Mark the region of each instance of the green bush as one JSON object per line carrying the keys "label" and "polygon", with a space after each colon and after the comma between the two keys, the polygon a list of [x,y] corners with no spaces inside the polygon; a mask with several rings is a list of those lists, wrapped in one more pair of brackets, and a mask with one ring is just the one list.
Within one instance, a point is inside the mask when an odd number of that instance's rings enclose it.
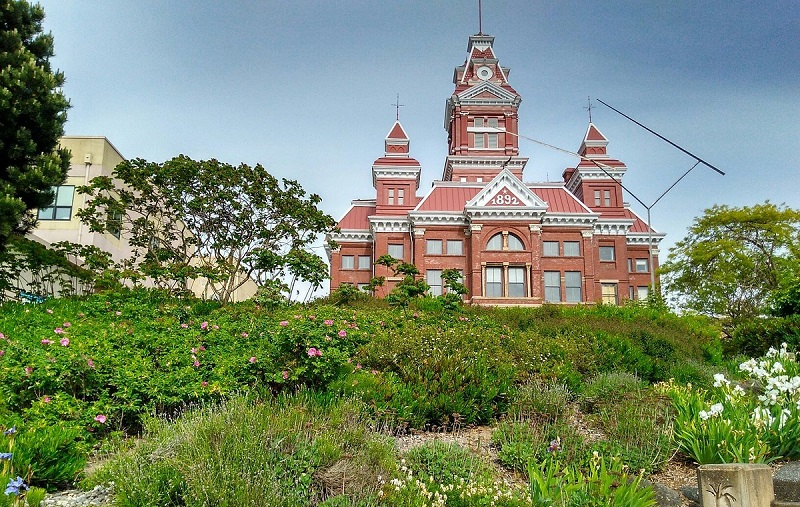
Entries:
{"label": "green bush", "polygon": [[727,354],[741,354],[751,357],[761,357],[771,348],[779,348],[782,343],[786,343],[793,349],[800,349],[800,315],[795,314],[782,317],[755,318],[739,323],[734,327],[731,340],[726,347]]}

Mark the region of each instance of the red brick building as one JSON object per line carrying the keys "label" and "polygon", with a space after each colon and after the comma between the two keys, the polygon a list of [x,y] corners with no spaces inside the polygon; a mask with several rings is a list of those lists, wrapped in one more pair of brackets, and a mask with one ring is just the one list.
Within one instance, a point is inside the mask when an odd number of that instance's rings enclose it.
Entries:
{"label": "red brick building", "polygon": [[[436,296],[442,293],[441,270],[449,268],[460,270],[468,290],[467,301],[476,304],[505,305],[537,305],[546,302],[575,304],[600,301],[617,304],[624,299],[646,298],[652,269],[657,269],[656,245],[664,236],[654,231],[624,203],[620,183],[628,168],[607,154],[608,139],[590,122],[578,153],[583,157],[576,167],[565,169],[562,182],[523,183],[523,172],[528,160],[519,153],[518,112],[521,98],[508,81],[509,69],[500,65],[493,49],[494,37],[480,34],[469,37],[467,60],[454,73],[455,90],[446,103],[445,125],[449,148],[441,178],[419,197],[421,165],[409,154],[409,138],[398,120],[385,139],[385,153],[372,164],[372,178],[376,193],[373,198],[356,200],[339,223],[340,232],[330,237],[340,246],[329,253],[332,290],[344,283],[365,286],[373,276],[386,276],[387,282],[380,292],[387,293],[397,282],[384,267],[373,264],[384,253],[416,265]],[[651,241],[654,255],[650,260]]]}

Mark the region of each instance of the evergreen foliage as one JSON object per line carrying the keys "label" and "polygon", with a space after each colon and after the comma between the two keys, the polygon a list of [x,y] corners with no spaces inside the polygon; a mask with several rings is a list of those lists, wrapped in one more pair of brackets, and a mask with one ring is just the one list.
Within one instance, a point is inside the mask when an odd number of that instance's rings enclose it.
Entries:
{"label": "evergreen foliage", "polygon": [[59,185],[65,180],[70,158],[68,150],[56,150],[58,139],[62,136],[69,102],[60,89],[64,82],[64,74],[51,70],[50,59],[54,53],[53,36],[42,33],[43,9],[24,0],[0,0],[0,250],[4,250],[12,234],[25,234],[34,227],[35,219],[30,210],[50,205],[54,197],[51,187]]}

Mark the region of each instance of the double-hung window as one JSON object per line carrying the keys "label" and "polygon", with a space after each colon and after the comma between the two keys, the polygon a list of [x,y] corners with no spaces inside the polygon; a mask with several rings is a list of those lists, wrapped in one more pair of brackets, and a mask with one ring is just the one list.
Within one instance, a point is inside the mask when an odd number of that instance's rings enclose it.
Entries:
{"label": "double-hung window", "polygon": [[403,260],[403,244],[389,244],[387,254],[396,259]]}
{"label": "double-hung window", "polygon": [[426,242],[426,253],[429,254],[441,255],[443,253],[442,250],[443,243],[441,239],[427,239]]}
{"label": "double-hung window", "polygon": [[429,293],[434,296],[441,296],[443,293],[442,270],[427,270],[426,275],[426,282],[429,286]]}
{"label": "double-hung window", "polygon": [[349,270],[355,269],[354,268],[354,256],[350,255],[344,255],[341,257],[342,265],[342,269]]}

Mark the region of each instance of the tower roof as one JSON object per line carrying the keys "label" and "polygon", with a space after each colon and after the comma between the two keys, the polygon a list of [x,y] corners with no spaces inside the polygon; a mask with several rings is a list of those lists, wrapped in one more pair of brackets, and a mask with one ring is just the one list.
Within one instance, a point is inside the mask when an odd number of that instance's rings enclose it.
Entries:
{"label": "tower roof", "polygon": [[385,157],[391,157],[408,158],[410,141],[405,131],[399,121],[398,119],[393,125],[385,139]]}

